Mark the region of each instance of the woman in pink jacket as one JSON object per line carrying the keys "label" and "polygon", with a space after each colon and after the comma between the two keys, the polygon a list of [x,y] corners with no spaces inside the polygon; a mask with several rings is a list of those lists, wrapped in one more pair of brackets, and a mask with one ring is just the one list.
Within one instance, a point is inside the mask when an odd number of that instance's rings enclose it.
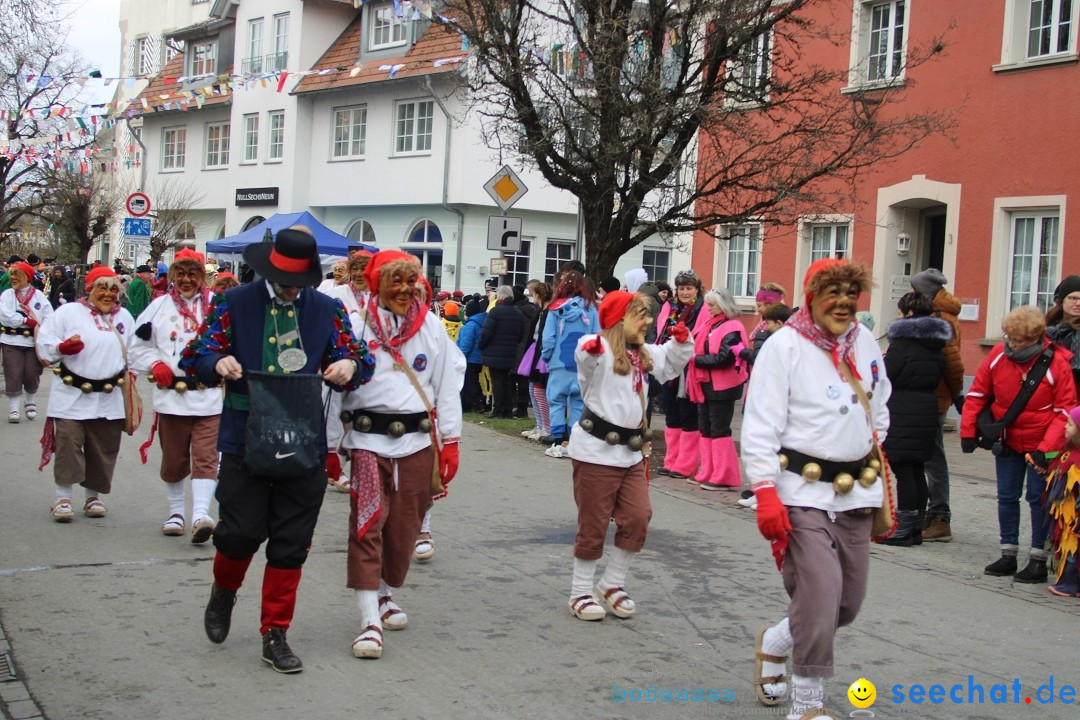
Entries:
{"label": "woman in pink jacket", "polygon": [[732,436],[731,426],[735,403],[742,395],[743,388],[748,376],[745,362],[739,358],[739,352],[748,342],[746,331],[740,319],[741,313],[731,293],[726,289],[707,291],[704,298],[706,312],[701,313],[693,333],[695,340],[695,353],[688,372],[687,390],[689,399],[697,405],[700,430],[699,453],[702,461],[698,475],[689,478],[688,482],[696,483],[704,490],[716,490],[724,487],[737,488],[741,485],[739,461]]}

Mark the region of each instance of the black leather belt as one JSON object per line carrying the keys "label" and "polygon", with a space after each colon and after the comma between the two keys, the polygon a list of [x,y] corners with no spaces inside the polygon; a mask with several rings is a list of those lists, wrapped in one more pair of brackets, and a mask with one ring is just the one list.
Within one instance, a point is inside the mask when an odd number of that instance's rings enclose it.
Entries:
{"label": "black leather belt", "polygon": [[158,385],[154,379],[152,374],[147,375],[149,383],[160,389],[167,389],[174,390],[181,393],[191,390],[204,390],[209,387],[200,381],[195,380],[184,375],[175,376],[169,385],[162,387]]}
{"label": "black leather belt", "polygon": [[[644,428],[627,428],[613,424],[596,414],[586,407],[583,411],[578,423],[587,433],[612,445],[629,445],[634,437],[638,439],[633,441],[638,447],[633,449],[639,449],[644,441]],[[617,436],[617,442],[611,442]]]}
{"label": "black leather belt", "polygon": [[806,465],[813,463],[819,466],[821,473],[820,479],[825,482],[831,482],[839,473],[847,473],[857,477],[865,465],[864,460],[845,462],[830,461],[814,457],[798,451],[782,447],[779,452],[788,459],[786,470],[797,474],[802,475]]}
{"label": "black leather belt", "polygon": [[81,389],[84,393],[97,392],[111,393],[116,386],[122,385],[127,373],[126,368],[113,377],[101,379],[94,379],[86,378],[73,372],[61,362],[58,368],[54,371],[66,385],[72,386]]}
{"label": "black leather belt", "polygon": [[15,328],[7,326],[0,326],[0,333],[10,335],[29,337],[33,336],[33,331],[30,327],[22,326]]}
{"label": "black leather belt", "polygon": [[362,409],[351,411],[343,411],[340,416],[343,423],[358,432],[388,435],[395,437],[400,437],[407,433],[429,433],[431,429],[431,421],[426,411],[403,414],[381,413]]}

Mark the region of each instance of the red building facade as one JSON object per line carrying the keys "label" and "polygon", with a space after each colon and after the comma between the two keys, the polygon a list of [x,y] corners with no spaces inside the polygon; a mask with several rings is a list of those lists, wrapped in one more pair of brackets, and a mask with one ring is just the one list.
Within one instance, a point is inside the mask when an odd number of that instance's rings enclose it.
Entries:
{"label": "red building facade", "polygon": [[[900,111],[949,111],[955,123],[948,137],[935,135],[910,151],[861,175],[854,187],[857,198],[846,208],[789,207],[782,224],[752,223],[695,235],[692,264],[716,286],[728,286],[749,309],[754,291],[763,282],[776,282],[788,288],[788,302],[798,306],[803,275],[811,262],[826,255],[858,259],[872,266],[877,287],[862,300],[877,320],[878,336],[896,315],[896,299],[910,289],[909,276],[930,267],[941,269],[950,282],[946,287],[965,305],[960,321],[966,374],[972,375],[988,348],[1001,337],[1000,320],[1010,309],[1023,305],[1050,306],[1053,290],[1063,276],[1080,273],[1080,244],[1073,238],[1077,221],[1067,214],[1069,197],[1080,198],[1080,135],[1072,124],[1080,119],[1080,70],[1076,46],[1080,3],[1067,0],[984,0],[980,2],[942,2],[938,0],[835,0],[817,7],[821,24],[844,25],[850,13],[850,34],[838,42],[819,40],[802,48],[806,63],[851,68],[847,84],[837,83],[835,93],[902,84],[905,96]],[[946,48],[933,61],[907,69],[903,58],[942,36]]]}

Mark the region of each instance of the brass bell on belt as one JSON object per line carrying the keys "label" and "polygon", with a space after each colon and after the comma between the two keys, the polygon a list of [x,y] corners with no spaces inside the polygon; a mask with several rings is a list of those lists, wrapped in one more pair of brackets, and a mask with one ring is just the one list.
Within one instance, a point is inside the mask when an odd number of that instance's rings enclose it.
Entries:
{"label": "brass bell on belt", "polygon": [[69,386],[73,384],[74,378],[69,375],[62,377],[64,384],[69,385]]}
{"label": "brass bell on belt", "polygon": [[397,421],[393,421],[388,425],[387,432],[391,437],[398,438],[402,437],[405,433],[406,429],[404,423]]}
{"label": "brass bell on belt", "polygon": [[850,473],[842,472],[834,476],[833,485],[835,492],[841,494],[845,494],[851,491],[855,484],[855,479]]}
{"label": "brass bell on belt", "polygon": [[61,374],[61,370],[59,366],[51,368],[54,375],[58,376]]}
{"label": "brass bell on belt", "polygon": [[188,389],[188,384],[184,381],[180,381],[175,384],[175,390],[179,393],[185,393]]}
{"label": "brass bell on belt", "polygon": [[872,458],[867,461],[868,466],[876,471],[881,469],[881,465],[880,461],[875,458]]}
{"label": "brass bell on belt", "polygon": [[123,386],[125,383],[125,376],[120,376],[122,377],[117,378],[116,383],[119,386]]}
{"label": "brass bell on belt", "polygon": [[608,444],[613,446],[619,444],[620,438],[618,432],[612,431],[605,435],[605,440]]}
{"label": "brass bell on belt", "polygon": [[787,470],[789,463],[789,459],[786,454],[780,453],[778,456],[779,464],[782,471]]}
{"label": "brass bell on belt", "polygon": [[114,388],[114,386],[110,383],[106,383],[103,387],[103,391],[108,394],[112,392]]}
{"label": "brass bell on belt", "polygon": [[858,481],[864,487],[869,488],[877,481],[878,477],[877,471],[872,467],[866,467],[861,472]]}
{"label": "brass bell on belt", "polygon": [[805,464],[802,470],[802,476],[805,481],[811,483],[816,482],[822,478],[823,471],[820,465],[816,463],[811,462]]}
{"label": "brass bell on belt", "polygon": [[339,414],[339,418],[342,423],[347,425],[352,422],[353,417],[353,413],[348,410],[344,410]]}
{"label": "brass bell on belt", "polygon": [[641,435],[634,435],[629,438],[627,444],[629,448],[635,451],[641,450],[644,444],[644,441]]}
{"label": "brass bell on belt", "polygon": [[428,433],[432,430],[432,424],[430,418],[422,418],[418,424],[418,428],[421,432]]}
{"label": "brass bell on belt", "polygon": [[29,330],[23,330],[22,332],[23,336],[28,337],[31,335],[31,331]]}
{"label": "brass bell on belt", "polygon": [[583,419],[579,421],[580,426],[587,432],[591,433],[595,427],[594,422],[590,419]]}
{"label": "brass bell on belt", "polygon": [[354,420],[354,425],[360,432],[367,432],[371,430],[373,423],[371,418],[365,415],[361,415]]}
{"label": "brass bell on belt", "polygon": [[84,382],[84,383],[80,385],[80,388],[83,393],[87,394],[92,393],[93,389],[92,385],[88,382]]}

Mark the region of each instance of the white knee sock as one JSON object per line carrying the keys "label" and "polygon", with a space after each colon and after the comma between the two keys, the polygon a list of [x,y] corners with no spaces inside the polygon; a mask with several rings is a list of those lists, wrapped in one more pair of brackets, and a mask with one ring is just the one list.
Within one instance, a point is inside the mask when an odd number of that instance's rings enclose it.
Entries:
{"label": "white knee sock", "polygon": [[434,508],[429,508],[425,514],[422,522],[421,533],[430,533],[431,520],[432,510]]}
{"label": "white knee sock", "polygon": [[96,498],[100,499],[100,493],[96,491],[84,487],[84,494],[86,499],[88,500],[92,498]]}
{"label": "white knee sock", "polygon": [[175,514],[184,515],[185,511],[185,490],[183,481],[175,483],[165,483],[167,494],[170,515]]}
{"label": "white knee sock", "polygon": [[65,485],[55,484],[55,499],[58,501],[64,499],[71,500],[73,487],[72,485]]}
{"label": "white knee sock", "polygon": [[631,563],[636,554],[618,547],[613,547],[607,565],[600,581],[601,586],[607,589],[615,587],[625,587],[627,574]]}
{"label": "white knee sock", "polygon": [[595,572],[597,560],[585,560],[575,557],[574,560],[571,598],[592,594]]}
{"label": "white knee sock", "polygon": [[20,404],[21,396],[8,396],[9,404],[9,412],[14,413],[18,413],[20,409]]}
{"label": "white knee sock", "polygon": [[394,588],[390,587],[384,580],[380,579],[379,597],[383,597],[392,596]]}
{"label": "white knee sock", "polygon": [[378,603],[379,591],[371,590],[355,590],[357,602],[361,615],[361,621],[364,627],[370,625],[374,625],[382,629],[382,625],[378,608]]}
{"label": "white knee sock", "polygon": [[36,393],[25,393],[24,398],[25,404],[29,405],[32,404],[36,405]]}
{"label": "white knee sock", "polygon": [[803,676],[793,674],[793,683],[794,687],[792,695],[793,700],[791,711],[788,716],[788,720],[799,720],[808,712],[815,708],[823,707],[824,699],[824,678]]}
{"label": "white knee sock", "polygon": [[208,517],[210,504],[214,496],[217,484],[216,480],[208,479],[197,479],[193,478],[192,483],[193,505],[193,520],[198,520],[204,517]]}
{"label": "white knee sock", "polygon": [[[768,629],[764,634],[762,642],[762,652],[780,657],[785,657],[789,655],[793,644],[789,626],[789,620],[786,616],[776,625]],[[769,677],[786,675],[786,664],[762,661],[762,677]],[[763,688],[767,694],[776,697],[786,696],[787,692],[787,683],[783,682],[763,684]]]}

